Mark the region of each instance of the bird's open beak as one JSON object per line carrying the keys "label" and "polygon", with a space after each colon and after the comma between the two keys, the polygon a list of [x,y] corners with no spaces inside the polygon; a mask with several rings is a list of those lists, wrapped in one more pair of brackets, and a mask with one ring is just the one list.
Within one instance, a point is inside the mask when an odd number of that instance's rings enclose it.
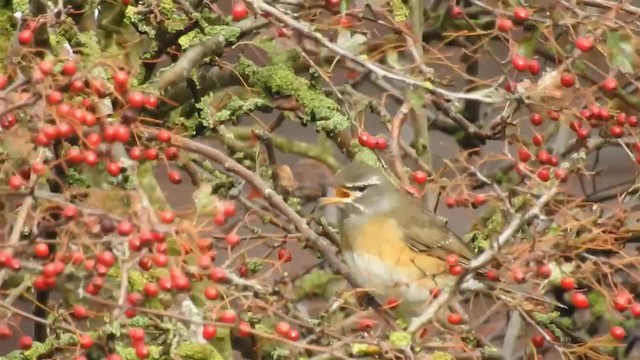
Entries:
{"label": "bird's open beak", "polygon": [[323,197],[319,199],[319,200],[322,205],[339,204],[343,204],[351,201],[353,195],[349,191],[338,186],[335,190],[335,196],[331,197]]}

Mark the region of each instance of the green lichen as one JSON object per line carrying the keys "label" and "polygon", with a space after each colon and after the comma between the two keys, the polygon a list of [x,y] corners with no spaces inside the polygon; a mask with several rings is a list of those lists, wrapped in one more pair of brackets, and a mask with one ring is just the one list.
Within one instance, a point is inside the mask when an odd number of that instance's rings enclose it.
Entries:
{"label": "green lichen", "polygon": [[154,26],[147,24],[145,17],[137,13],[137,8],[132,6],[128,6],[125,11],[124,22],[133,25],[143,33],[147,34],[149,37],[154,38],[156,34],[156,30]]}
{"label": "green lichen", "polygon": [[212,346],[208,344],[184,343],[179,346],[176,350],[176,354],[183,360],[225,360],[216,349]]}
{"label": "green lichen", "polygon": [[245,77],[250,85],[258,88],[270,96],[294,96],[303,109],[302,124],[315,124],[317,131],[335,133],[345,129],[351,124],[350,120],[340,112],[340,107],[332,100],[325,96],[321,90],[312,88],[309,81],[295,74],[291,66],[280,64],[264,67],[257,66],[252,62],[242,57],[236,66],[236,70]]}
{"label": "green lichen", "polygon": [[340,278],[329,271],[321,270],[315,270],[305,275],[298,281],[296,289],[296,294],[299,299],[315,295],[324,295],[328,293],[331,282]]}
{"label": "green lichen", "polygon": [[214,128],[227,121],[231,121],[236,119],[240,116],[254,111],[256,110],[270,107],[269,102],[261,98],[251,98],[244,101],[237,97],[233,97],[225,106],[209,119],[205,119],[207,127]]}
{"label": "green lichen", "polygon": [[447,353],[446,353],[438,351],[434,352],[432,356],[432,360],[451,360],[455,359],[454,357]]}
{"label": "green lichen", "polygon": [[10,3],[12,4],[13,12],[19,12],[23,14],[29,14],[29,0],[14,0]]}
{"label": "green lichen", "polygon": [[70,168],[67,173],[66,178],[68,184],[78,186],[84,188],[91,188],[92,182],[90,176],[80,174],[76,169]]}
{"label": "green lichen", "polygon": [[402,347],[403,348],[409,346],[411,343],[411,336],[409,333],[405,332],[392,332],[389,336],[389,340],[391,345],[398,347]]}
{"label": "green lichen", "polygon": [[351,149],[353,153],[353,160],[359,162],[360,162],[380,168],[381,167],[380,162],[373,151],[359,144],[357,140],[353,140],[351,143]]}
{"label": "green lichen", "polygon": [[557,319],[558,319],[560,315],[559,312],[544,313],[534,312],[533,315],[535,319],[539,324],[547,326],[548,325],[552,323]]}
{"label": "green lichen", "polygon": [[[5,9],[0,9],[0,71],[4,72],[7,61],[8,50],[11,43],[10,39],[14,31],[16,25],[15,20],[10,11]],[[16,1],[12,2],[15,6]]]}
{"label": "green lichen", "polygon": [[390,3],[390,7],[391,7],[394,19],[395,20],[399,22],[402,22],[407,20],[409,13],[409,11],[407,7],[403,2],[402,0],[391,0]]}

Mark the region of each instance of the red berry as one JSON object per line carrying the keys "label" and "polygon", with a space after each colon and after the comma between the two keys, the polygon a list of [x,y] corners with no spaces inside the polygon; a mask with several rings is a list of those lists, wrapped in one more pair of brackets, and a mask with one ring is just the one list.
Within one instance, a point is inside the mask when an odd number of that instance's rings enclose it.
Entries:
{"label": "red berry", "polygon": [[98,255],[96,259],[98,263],[103,265],[107,267],[111,267],[115,264],[116,260],[115,256],[112,252],[108,250],[104,250]]}
{"label": "red berry", "polygon": [[157,96],[153,95],[146,95],[144,98],[144,106],[150,109],[155,109],[158,105],[159,101]]}
{"label": "red berry", "polygon": [[624,339],[626,336],[626,332],[624,328],[620,326],[615,326],[610,329],[610,333],[612,337],[616,340],[624,340]]}
{"label": "red berry", "polygon": [[633,115],[633,116],[628,117],[627,122],[630,127],[637,127],[638,125],[638,120],[637,116]]}
{"label": "red berry", "polygon": [[69,90],[74,93],[79,93],[83,91],[84,91],[85,87],[84,82],[82,79],[74,79],[70,84]]}
{"label": "red berry", "polygon": [[203,327],[202,331],[202,335],[205,340],[210,340],[216,337],[217,332],[217,328],[212,324],[204,324]]}
{"label": "red berry", "polygon": [[532,156],[528,149],[524,147],[520,147],[518,150],[518,156],[520,161],[522,162],[526,162],[530,160]]}
{"label": "red berry", "polygon": [[77,218],[79,214],[79,213],[78,209],[74,206],[72,205],[68,205],[63,209],[62,214],[63,217],[69,220],[73,220]]}
{"label": "red berry", "polygon": [[579,139],[583,139],[583,140],[588,138],[590,134],[590,130],[587,128],[580,128],[576,133],[576,134]]}
{"label": "red berry", "polygon": [[114,131],[115,140],[121,143],[125,143],[125,142],[129,141],[131,135],[130,133],[130,129],[126,126],[122,124],[119,124],[115,126]]}
{"label": "red berry", "polygon": [[515,69],[520,72],[526,70],[528,66],[528,62],[526,58],[522,56],[518,55],[513,55],[512,60],[512,64]]}
{"label": "red berry", "polygon": [[446,205],[448,208],[452,208],[456,207],[456,200],[455,198],[450,196],[446,200]]}
{"label": "red berry", "polygon": [[536,146],[542,146],[544,142],[543,136],[540,134],[535,134],[532,138],[532,143]]}
{"label": "red berry", "polygon": [[515,20],[518,22],[523,22],[529,19],[529,12],[527,8],[521,7],[516,7],[513,12]]}
{"label": "red berry", "polygon": [[20,337],[19,342],[19,348],[23,350],[30,350],[33,345],[33,339],[29,336],[25,336],[27,335]]}
{"label": "red berry", "polygon": [[144,158],[150,161],[156,160],[159,158],[159,154],[157,149],[153,148],[149,148],[144,151]]}
{"label": "red berry", "polygon": [[631,296],[628,292],[621,291],[617,293],[616,294],[613,301],[614,305],[614,306],[619,312],[623,312],[627,310],[632,304],[633,300]]}
{"label": "red berry", "polygon": [[60,104],[63,100],[63,95],[61,92],[53,90],[47,96],[47,103],[51,104],[52,105]]}
{"label": "red berry", "polygon": [[457,6],[452,6],[449,13],[452,18],[456,19],[460,19],[464,17],[464,11],[461,7]]}
{"label": "red berry", "polygon": [[18,40],[21,45],[27,45],[31,43],[33,39],[34,36],[33,31],[25,29],[21,31],[18,35]]}
{"label": "red berry", "polygon": [[289,323],[281,321],[276,324],[274,329],[277,334],[281,336],[286,337],[291,329],[291,325]]}
{"label": "red berry", "polygon": [[594,42],[592,38],[588,37],[580,37],[575,40],[575,44],[576,48],[583,52],[587,52],[591,50],[594,46]]}
{"label": "red berry", "polygon": [[83,306],[81,305],[74,305],[72,309],[72,315],[74,318],[82,320],[83,319],[87,319],[89,316],[88,310]]}
{"label": "red berry", "polygon": [[547,114],[550,119],[554,121],[555,121],[559,120],[561,115],[559,112],[552,110],[548,110]]}
{"label": "red berry", "polygon": [[136,357],[140,359],[145,359],[149,357],[150,356],[150,352],[148,348],[143,344],[138,344],[135,348]]}
{"label": "red berry", "polygon": [[448,254],[446,258],[446,264],[449,266],[454,266],[459,264],[459,259],[458,255],[454,254]]}
{"label": "red berry", "polygon": [[132,292],[127,295],[127,302],[132,306],[137,306],[141,304],[144,300],[143,295],[137,292]]}
{"label": "red berry", "polygon": [[19,190],[26,185],[26,183],[24,179],[19,175],[13,175],[9,178],[8,185],[10,189],[15,191]]}
{"label": "red berry", "polygon": [[529,62],[528,67],[529,72],[533,75],[537,75],[540,71],[541,70],[541,66],[539,62],[536,60],[534,59]]}
{"label": "red berry", "polygon": [[624,130],[621,126],[615,125],[614,125],[609,128],[609,132],[612,137],[617,138],[621,138],[624,134]]}
{"label": "red berry", "polygon": [[325,0],[325,4],[326,6],[335,8],[339,6],[341,4],[341,0]]}
{"label": "red berry", "polygon": [[146,283],[144,287],[144,292],[147,297],[156,297],[159,293],[160,289],[158,284],[156,283]]}
{"label": "red berry", "polygon": [[128,333],[129,339],[133,342],[143,342],[145,339],[145,333],[144,329],[135,327],[133,328],[129,328]]}
{"label": "red berry", "polygon": [[373,328],[377,322],[376,320],[372,319],[364,318],[366,319],[361,319],[358,321],[357,328],[360,331],[367,331]]}
{"label": "red berry", "polygon": [[236,2],[232,7],[232,17],[233,21],[240,21],[244,19],[248,16],[248,9],[246,5],[242,2]]}
{"label": "red berry", "polygon": [[213,286],[208,286],[210,287],[205,288],[204,292],[205,298],[207,298],[209,300],[216,300],[218,299],[220,294],[218,289],[217,288]]}
{"label": "red berry", "polygon": [[73,61],[66,61],[63,65],[62,70],[62,74],[66,76],[72,76],[76,74],[77,70],[77,64]]}
{"label": "red berry", "polygon": [[588,309],[590,305],[588,298],[582,293],[578,292],[574,292],[571,296],[571,301],[574,306],[578,309]]}
{"label": "red berry", "polygon": [[514,26],[513,21],[507,18],[498,18],[496,21],[496,26],[499,32],[509,32]]}
{"label": "red berry", "polygon": [[531,341],[534,347],[538,348],[542,348],[544,346],[546,338],[542,335],[539,334],[537,335],[532,336]]}
{"label": "red berry", "polygon": [[172,170],[167,173],[167,174],[169,181],[174,184],[180,184],[182,181],[182,177],[180,173],[176,170]]}
{"label": "red berry", "polygon": [[458,325],[462,323],[463,319],[462,315],[458,313],[450,313],[447,318],[447,321],[452,325]]}
{"label": "red berry", "polygon": [[538,113],[532,113],[530,116],[530,120],[532,124],[532,125],[537,126],[541,125],[543,122],[543,116]]}
{"label": "red berry", "polygon": [[289,37],[289,30],[283,27],[279,27],[277,30],[277,33],[278,37]]}
{"label": "red berry", "polygon": [[229,324],[233,324],[237,321],[237,317],[236,313],[232,310],[225,310],[218,316],[218,320],[223,323]]}
{"label": "red berry", "polygon": [[120,87],[126,87],[128,84],[129,79],[129,75],[124,71],[116,71],[118,72],[114,73],[113,78],[114,84]]}
{"label": "red berry", "polygon": [[241,239],[235,232],[231,232],[233,233],[230,233],[225,236],[225,241],[228,247],[233,248],[239,244],[241,240]]}
{"label": "red berry", "polygon": [[546,279],[550,277],[552,273],[552,270],[550,266],[546,264],[542,264],[544,265],[540,265],[537,270],[537,275],[538,277]]}
{"label": "red berry", "polygon": [[[45,76],[50,74],[52,71],[54,66],[52,62],[48,61],[43,61],[38,64],[38,70],[39,70],[41,74],[45,75]],[[0,86],[0,89],[4,88]]]}
{"label": "red berry", "polygon": [[635,317],[640,317],[640,303],[636,303],[632,305],[631,304],[630,310],[631,314]]}
{"label": "red berry", "polygon": [[293,341],[297,341],[300,339],[300,335],[298,330],[296,329],[291,329],[288,334],[287,336],[288,340]]}
{"label": "red berry", "polygon": [[615,91],[618,87],[618,82],[615,78],[611,77],[609,77],[602,82],[601,87],[605,92],[611,92]]}
{"label": "red berry", "polygon": [[462,266],[459,265],[449,266],[449,272],[451,275],[458,276],[462,274],[463,270]]}
{"label": "red berry", "polygon": [[559,181],[562,182],[566,182],[566,181],[568,177],[567,170],[565,169],[555,169],[554,173],[554,177]]}
{"label": "red berry", "polygon": [[89,349],[93,346],[94,342],[92,338],[89,335],[83,334],[78,337],[80,347],[83,349]]}
{"label": "red berry", "polygon": [[110,162],[106,165],[105,169],[108,174],[114,177],[120,175],[121,171],[121,165],[118,163],[114,162]]}
{"label": "red berry", "polygon": [[175,220],[175,214],[170,210],[164,210],[160,212],[159,212],[158,216],[161,222],[166,224],[170,224],[174,222]]}
{"label": "red berry", "polygon": [[120,222],[117,226],[117,231],[118,235],[123,236],[128,236],[132,234],[134,229],[134,225],[128,220],[125,219]]}
{"label": "red berry", "polygon": [[281,262],[286,263],[292,261],[292,255],[289,250],[288,250],[284,248],[280,248],[277,253],[278,259]]}
{"label": "red berry", "polygon": [[561,74],[560,81],[562,85],[563,86],[567,88],[573,87],[575,84],[575,77],[570,73],[565,72]]}
{"label": "red berry", "polygon": [[217,267],[211,270],[210,276],[211,280],[215,282],[221,282],[226,281],[227,277],[225,270],[221,268]]}
{"label": "red berry", "polygon": [[223,215],[227,218],[235,216],[236,212],[236,205],[235,201],[228,201],[223,204]]}
{"label": "red berry", "polygon": [[424,184],[427,180],[427,175],[424,171],[416,170],[418,171],[414,171],[411,175],[411,178],[415,183],[420,184]]}
{"label": "red berry", "polygon": [[127,94],[127,102],[132,108],[137,109],[141,109],[144,105],[144,103],[145,97],[143,93],[138,91],[132,91]]}
{"label": "red berry", "polygon": [[0,339],[6,339],[11,337],[13,333],[13,332],[10,327],[4,324],[0,324]]}
{"label": "red berry", "polygon": [[526,279],[525,275],[523,271],[518,269],[516,269],[511,271],[511,278],[517,283],[523,283]]}
{"label": "red berry", "polygon": [[143,155],[141,147],[135,146],[130,149],[129,148],[128,154],[131,159],[137,161],[141,159]]}
{"label": "red berry", "polygon": [[375,143],[374,148],[376,149],[383,150],[387,148],[388,146],[387,140],[385,138],[379,137],[380,138],[375,138]]}
{"label": "red berry", "polygon": [[39,258],[47,258],[50,254],[50,250],[48,245],[44,243],[38,242],[34,245],[33,249],[34,255]]}
{"label": "red berry", "polygon": [[538,179],[544,182],[545,182],[549,181],[550,177],[550,171],[548,167],[540,167],[536,173],[536,177],[537,175]]}

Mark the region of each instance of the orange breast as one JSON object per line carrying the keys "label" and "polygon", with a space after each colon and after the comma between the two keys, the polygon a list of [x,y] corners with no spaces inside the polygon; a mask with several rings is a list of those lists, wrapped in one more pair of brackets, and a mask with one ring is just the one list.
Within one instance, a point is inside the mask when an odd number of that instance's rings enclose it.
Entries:
{"label": "orange breast", "polygon": [[428,290],[448,283],[452,278],[448,273],[448,269],[445,262],[424,252],[416,252],[407,246],[403,239],[404,235],[403,231],[393,219],[378,217],[373,217],[358,227],[347,229],[347,240],[354,255],[344,256],[355,275],[364,287],[372,288],[381,293],[398,295],[409,300],[415,299],[416,301],[428,296]]}

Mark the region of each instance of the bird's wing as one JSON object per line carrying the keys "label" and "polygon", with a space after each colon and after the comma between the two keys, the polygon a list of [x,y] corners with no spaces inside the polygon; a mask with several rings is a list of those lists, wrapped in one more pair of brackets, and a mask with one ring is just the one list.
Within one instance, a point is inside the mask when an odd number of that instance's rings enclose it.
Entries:
{"label": "bird's wing", "polygon": [[422,252],[427,252],[433,255],[444,259],[448,255],[452,253],[457,254],[460,258],[462,264],[465,265],[469,261],[465,261],[474,257],[474,253],[468,245],[459,237],[438,221],[434,214],[419,206],[415,206],[403,211],[403,216],[398,217],[399,224],[404,233],[404,240],[413,251]]}

